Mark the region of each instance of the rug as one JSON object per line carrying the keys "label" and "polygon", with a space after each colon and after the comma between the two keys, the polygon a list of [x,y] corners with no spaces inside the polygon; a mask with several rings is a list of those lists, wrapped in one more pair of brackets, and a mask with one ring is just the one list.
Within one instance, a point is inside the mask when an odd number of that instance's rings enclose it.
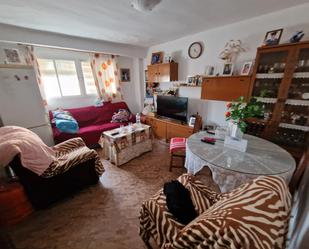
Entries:
{"label": "rug", "polygon": [[[153,151],[146,153],[139,157],[121,166],[116,167],[105,160],[102,160],[106,170],[100,179],[98,184],[85,189],[69,198],[57,203],[48,209],[35,212],[22,222],[10,229],[10,234],[17,249],[129,249],[142,249],[146,248],[143,243],[138,234],[139,221],[138,220],[139,210],[142,202],[150,197],[160,189],[165,182],[175,179],[181,174],[186,172],[184,168],[176,168],[169,172],[169,161],[168,144],[161,141],[155,140]],[[205,174],[201,173],[199,177],[209,186],[214,189],[217,189],[207,171]]]}

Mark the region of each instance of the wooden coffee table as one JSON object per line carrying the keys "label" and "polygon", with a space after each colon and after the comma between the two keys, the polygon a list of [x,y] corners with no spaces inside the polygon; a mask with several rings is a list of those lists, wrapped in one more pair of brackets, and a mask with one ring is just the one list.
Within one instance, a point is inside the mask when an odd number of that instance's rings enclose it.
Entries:
{"label": "wooden coffee table", "polygon": [[144,153],[152,150],[152,134],[151,127],[147,125],[143,124],[138,125],[133,123],[131,131],[128,125],[122,128],[123,131],[119,128],[107,131],[102,133],[99,143],[104,150],[105,157],[117,166],[124,164],[132,159],[137,157]]}

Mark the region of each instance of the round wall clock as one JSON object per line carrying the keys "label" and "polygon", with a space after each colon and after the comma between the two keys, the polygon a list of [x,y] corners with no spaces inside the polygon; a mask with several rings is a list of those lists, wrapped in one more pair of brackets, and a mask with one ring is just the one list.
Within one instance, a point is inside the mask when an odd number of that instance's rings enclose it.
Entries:
{"label": "round wall clock", "polygon": [[201,42],[195,42],[190,45],[188,50],[188,54],[190,58],[195,59],[200,57],[203,51],[203,47]]}

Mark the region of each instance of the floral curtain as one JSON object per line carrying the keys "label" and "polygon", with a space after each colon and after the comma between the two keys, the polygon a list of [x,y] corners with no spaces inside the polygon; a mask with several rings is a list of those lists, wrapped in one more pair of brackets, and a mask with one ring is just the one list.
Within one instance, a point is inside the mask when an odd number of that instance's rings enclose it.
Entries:
{"label": "floral curtain", "polygon": [[122,97],[119,81],[120,83],[119,74],[119,70],[117,62],[117,56],[96,53],[91,55],[91,65],[99,97],[105,101],[110,101],[115,102],[123,100],[123,95]]}
{"label": "floral curtain", "polygon": [[39,65],[37,59],[37,58],[34,52],[34,47],[32,46],[26,46],[27,51],[27,55],[26,62],[28,65],[32,65],[34,68],[37,81],[41,95],[41,96],[43,100],[43,104],[46,110],[47,110],[48,105],[45,92],[43,80],[42,82],[41,78],[41,74],[39,69]]}

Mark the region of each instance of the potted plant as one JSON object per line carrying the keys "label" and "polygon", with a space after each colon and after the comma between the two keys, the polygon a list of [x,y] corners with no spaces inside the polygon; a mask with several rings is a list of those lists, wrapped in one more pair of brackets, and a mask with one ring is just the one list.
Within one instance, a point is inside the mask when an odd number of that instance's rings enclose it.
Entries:
{"label": "potted plant", "polygon": [[242,136],[246,129],[247,125],[248,124],[244,121],[248,118],[257,117],[263,117],[264,109],[263,103],[257,100],[256,98],[252,97],[248,103],[244,102],[244,98],[245,97],[241,96],[235,102],[231,102],[227,104],[227,112],[225,113],[226,119],[226,121],[229,121],[229,128],[230,136],[236,139],[241,140]]}

